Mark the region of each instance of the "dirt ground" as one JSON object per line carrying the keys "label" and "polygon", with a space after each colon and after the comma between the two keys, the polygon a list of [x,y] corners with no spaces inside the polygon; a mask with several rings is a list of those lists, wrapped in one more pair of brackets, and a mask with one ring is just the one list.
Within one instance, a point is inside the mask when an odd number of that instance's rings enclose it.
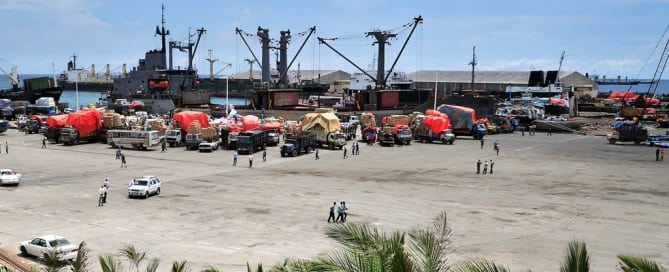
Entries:
{"label": "dirt ground", "polygon": [[[311,258],[324,251],[336,249],[337,245],[324,235],[329,204],[345,200],[349,208],[349,222],[366,223],[385,231],[428,225],[440,212],[446,211],[453,229],[455,250],[451,257],[453,265],[475,256],[492,259],[514,270],[556,271],[568,242],[575,238],[587,242],[594,270],[615,271],[617,253],[637,254],[669,265],[669,195],[667,162],[656,162],[654,148],[624,144],[610,145],[600,136],[555,133],[551,136],[538,132],[536,136],[509,134],[487,136],[483,150],[478,141],[461,137],[452,145],[414,143],[409,146],[386,147],[361,145],[361,155],[343,159],[342,151],[321,150],[321,160],[315,161],[313,154],[281,159],[277,146],[268,148],[268,162],[262,162],[260,153],[255,154],[254,168],[248,168],[246,157],[242,155],[238,166],[232,167],[232,151],[216,151],[210,154],[171,147],[167,152],[125,150],[129,167],[121,169],[112,149],[102,144],[86,144],[75,146],[50,145],[42,150],[40,135],[24,135],[12,129],[0,136],[0,142],[8,141],[10,154],[0,153],[0,166],[19,170],[24,176],[19,187],[0,187],[0,247],[18,254],[18,243],[41,234],[59,234],[76,243],[86,241],[94,256],[103,253],[114,253],[126,242],[161,260],[160,271],[166,271],[173,260],[187,260],[194,272],[209,265],[225,271],[243,271],[247,263],[271,266],[289,257]],[[163,182],[162,194],[148,199],[127,199],[127,183],[131,178],[143,175],[158,175]],[[97,191],[106,177],[112,184],[107,206],[97,207]],[[476,159],[495,161],[494,174],[476,175]],[[501,152],[497,157],[491,148],[494,138],[501,142]]]}

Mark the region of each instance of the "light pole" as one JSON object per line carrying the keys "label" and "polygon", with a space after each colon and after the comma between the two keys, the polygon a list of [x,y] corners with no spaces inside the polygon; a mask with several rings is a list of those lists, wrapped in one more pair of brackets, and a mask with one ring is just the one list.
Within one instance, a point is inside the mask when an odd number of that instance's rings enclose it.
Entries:
{"label": "light pole", "polygon": [[[229,74],[225,77],[226,79],[226,107],[225,105],[226,113],[226,117],[228,117],[229,111]],[[222,70],[227,69],[225,68],[230,68],[232,64],[231,63],[227,63],[227,64]]]}
{"label": "light pole", "polygon": [[75,78],[75,89],[76,103],[77,111],[80,110],[79,100],[78,87],[78,83],[80,74],[78,72],[77,75]]}

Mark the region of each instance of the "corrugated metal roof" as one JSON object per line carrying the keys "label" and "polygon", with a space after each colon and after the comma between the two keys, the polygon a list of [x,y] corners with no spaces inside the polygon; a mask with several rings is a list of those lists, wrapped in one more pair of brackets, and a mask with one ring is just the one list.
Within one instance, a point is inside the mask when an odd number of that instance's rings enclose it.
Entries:
{"label": "corrugated metal roof", "polygon": [[[299,72],[301,80],[317,79],[319,75],[323,77],[330,74],[340,72],[340,70],[300,70]],[[249,70],[243,71],[243,70],[231,75],[231,78],[245,79],[249,79]],[[261,70],[253,70],[252,73],[254,79],[258,79],[262,78]],[[296,70],[289,70],[289,74],[293,75],[297,75],[298,71]]]}
{"label": "corrugated metal roof", "polygon": [[[471,71],[451,71],[429,70],[424,70],[410,73],[407,76],[414,82],[437,82],[463,83],[471,83]],[[528,83],[530,75],[530,71],[475,71],[475,83],[504,84],[517,84],[524,85]],[[560,79],[575,72],[572,71],[560,71]]]}

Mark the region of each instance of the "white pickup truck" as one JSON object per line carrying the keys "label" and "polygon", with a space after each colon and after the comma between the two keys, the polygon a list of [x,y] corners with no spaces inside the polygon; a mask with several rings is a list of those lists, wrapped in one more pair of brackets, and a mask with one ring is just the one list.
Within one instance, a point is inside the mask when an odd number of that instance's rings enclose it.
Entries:
{"label": "white pickup truck", "polygon": [[161,191],[161,182],[158,177],[154,176],[144,176],[133,180],[132,184],[128,188],[128,197],[131,198],[136,197],[140,197],[147,198],[152,195],[159,195]]}

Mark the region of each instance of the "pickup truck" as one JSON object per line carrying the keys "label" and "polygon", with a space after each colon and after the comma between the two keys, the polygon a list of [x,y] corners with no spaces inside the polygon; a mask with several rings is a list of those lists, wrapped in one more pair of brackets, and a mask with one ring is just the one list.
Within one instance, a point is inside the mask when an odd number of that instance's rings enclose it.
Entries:
{"label": "pickup truck", "polygon": [[161,182],[159,178],[155,176],[144,176],[133,180],[132,184],[128,188],[128,197],[131,198],[136,197],[140,197],[147,198],[152,195],[159,195],[161,191]]}
{"label": "pickup truck", "polygon": [[279,132],[277,129],[267,129],[266,132],[268,137],[267,140],[267,145],[270,146],[276,146],[278,145],[280,141]]}
{"label": "pickup truck", "polygon": [[218,149],[218,148],[220,141],[221,140],[214,142],[204,141],[199,144],[199,151],[202,152],[212,152]]}

